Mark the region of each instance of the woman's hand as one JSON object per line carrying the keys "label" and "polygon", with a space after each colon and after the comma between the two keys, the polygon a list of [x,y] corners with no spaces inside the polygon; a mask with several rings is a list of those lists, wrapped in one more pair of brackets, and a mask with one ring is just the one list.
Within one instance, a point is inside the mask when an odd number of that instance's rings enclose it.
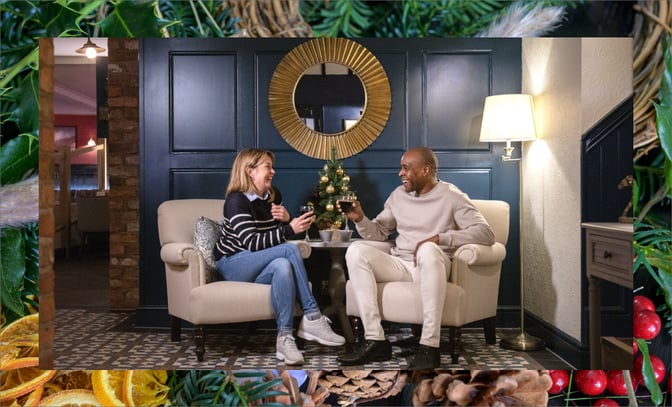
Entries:
{"label": "woman's hand", "polygon": [[313,212],[309,212],[301,215],[291,220],[290,225],[295,233],[293,234],[298,234],[303,232],[309,229],[315,217]]}
{"label": "woman's hand", "polygon": [[289,213],[284,206],[272,203],[271,206],[271,212],[273,219],[274,219],[281,222],[286,223],[291,219],[291,217]]}

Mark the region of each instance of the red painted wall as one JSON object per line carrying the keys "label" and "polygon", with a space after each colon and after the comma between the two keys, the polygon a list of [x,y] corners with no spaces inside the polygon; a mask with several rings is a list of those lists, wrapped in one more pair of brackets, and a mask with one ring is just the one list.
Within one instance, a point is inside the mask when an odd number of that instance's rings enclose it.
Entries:
{"label": "red painted wall", "polygon": [[[95,142],[97,139],[97,123],[96,116],[70,115],[55,115],[55,126],[61,126],[76,127],[76,148],[85,147],[91,137]],[[71,163],[74,164],[96,164],[97,160],[96,152],[90,152],[72,158]]]}

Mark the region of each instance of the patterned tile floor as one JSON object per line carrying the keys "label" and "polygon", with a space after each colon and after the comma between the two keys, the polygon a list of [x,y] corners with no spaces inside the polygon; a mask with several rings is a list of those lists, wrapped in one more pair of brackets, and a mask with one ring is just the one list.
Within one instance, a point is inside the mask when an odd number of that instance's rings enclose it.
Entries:
{"label": "patterned tile floor", "polygon": [[[169,330],[165,329],[150,329],[133,327],[133,313],[99,312],[81,309],[58,309],[56,313],[55,350],[55,369],[166,369],[170,370],[193,369],[250,369],[285,368],[284,364],[275,358],[275,330],[257,329],[251,335],[243,330],[221,329],[210,329],[207,334],[205,362],[197,361],[190,329],[183,329],[181,342],[171,342]],[[462,335],[463,351],[458,364],[452,364],[448,352],[442,352],[442,369],[573,369],[570,365],[548,350],[527,353],[503,349],[498,345],[486,345],[480,328],[465,328]],[[307,341],[304,347],[305,363],[302,369],[337,370],[341,368],[336,359],[337,355],[346,349],[326,347]],[[409,349],[393,346],[394,358],[387,362],[370,364],[364,367],[372,369],[405,369],[409,366],[405,356],[411,353]],[[387,336],[392,342],[411,337],[410,329],[405,328]],[[446,330],[441,343],[448,343]],[[497,331],[498,336],[507,332]]]}

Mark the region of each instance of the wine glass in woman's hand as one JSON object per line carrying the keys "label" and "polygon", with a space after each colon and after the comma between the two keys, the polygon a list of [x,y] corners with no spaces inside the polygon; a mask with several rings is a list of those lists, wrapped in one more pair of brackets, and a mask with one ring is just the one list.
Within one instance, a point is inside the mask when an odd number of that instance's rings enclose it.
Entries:
{"label": "wine glass in woman's hand", "polygon": [[[314,212],[314,207],[311,205],[301,205],[299,209],[300,214],[302,215],[306,213],[310,213]],[[310,240],[308,232],[308,230],[306,230],[305,233],[305,240],[308,241]]]}

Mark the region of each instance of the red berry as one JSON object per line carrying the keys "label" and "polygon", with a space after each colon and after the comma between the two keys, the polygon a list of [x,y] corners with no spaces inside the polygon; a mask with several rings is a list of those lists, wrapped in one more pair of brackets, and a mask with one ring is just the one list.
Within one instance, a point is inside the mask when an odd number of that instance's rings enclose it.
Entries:
{"label": "red berry", "polygon": [[[660,383],[664,380],[666,373],[666,368],[665,364],[658,356],[654,355],[649,355],[655,378],[658,383]],[[633,370],[631,374],[634,381],[638,383],[644,384],[642,373],[642,367],[644,359],[642,354],[636,358],[634,363]]]}
{"label": "red berry", "polygon": [[606,388],[607,382],[607,376],[604,370],[578,370],[574,377],[574,381],[580,391],[589,396],[595,396],[603,393]]}
{"label": "red berry", "polygon": [[615,400],[608,398],[602,398],[597,400],[591,405],[594,407],[619,407],[620,405]]}
{"label": "red berry", "polygon": [[552,380],[552,387],[548,390],[549,394],[557,394],[561,392],[567,388],[569,384],[569,372],[566,370],[548,370],[549,374]]}
{"label": "red berry", "polygon": [[[617,395],[622,396],[627,395],[627,389],[624,376],[622,370],[608,370],[607,373],[607,383],[606,390],[613,395]],[[636,386],[637,382],[631,377],[631,381],[633,385],[633,389]]]}
{"label": "red berry", "polygon": [[633,356],[636,356],[638,352],[638,347],[637,343],[633,338]]}
{"label": "red berry", "polygon": [[642,311],[636,311],[633,316],[633,336],[636,338],[641,338],[645,340],[650,340],[654,338],[659,334],[661,327],[661,320],[655,311],[644,310]]}
{"label": "red berry", "polygon": [[655,306],[652,300],[644,296],[638,295],[633,297],[633,312],[642,311],[640,310],[645,310],[656,311]]}

